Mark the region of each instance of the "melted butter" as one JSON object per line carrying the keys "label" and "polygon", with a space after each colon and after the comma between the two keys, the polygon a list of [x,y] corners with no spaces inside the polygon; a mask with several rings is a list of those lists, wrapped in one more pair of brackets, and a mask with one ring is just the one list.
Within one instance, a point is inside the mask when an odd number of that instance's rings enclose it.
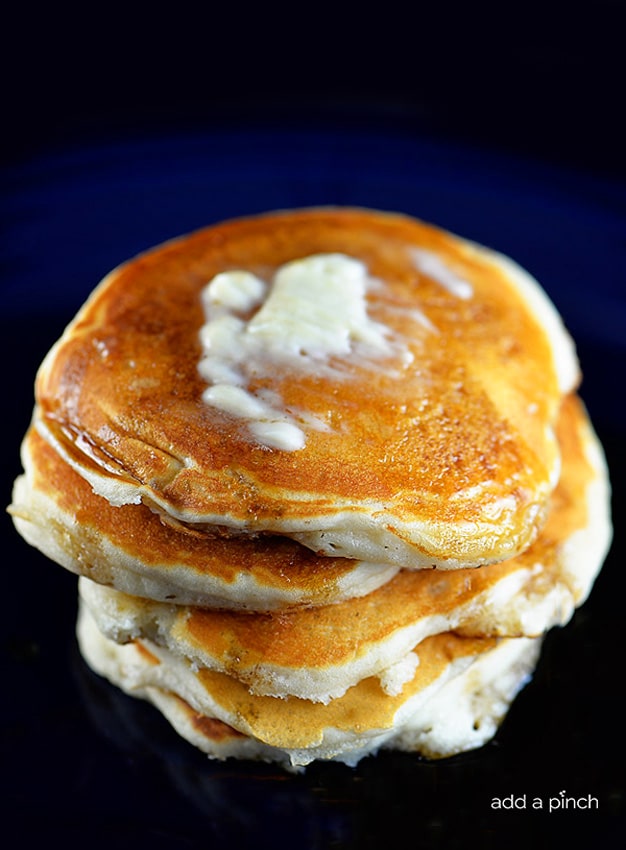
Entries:
{"label": "melted butter", "polygon": [[464,300],[470,299],[473,295],[473,287],[469,282],[460,276],[444,262],[438,254],[424,249],[412,248],[411,257],[416,269],[442,286],[453,295]]}
{"label": "melted butter", "polygon": [[[305,427],[328,430],[327,424],[301,411],[286,409],[277,393],[251,390],[251,381],[274,375],[277,368],[305,371],[319,370],[332,358],[372,361],[397,352],[397,343],[391,342],[391,333],[385,325],[372,320],[367,311],[366,293],[371,282],[365,265],[356,259],[340,254],[318,254],[288,263],[277,270],[271,285],[251,273],[239,270],[221,273],[208,283],[202,294],[206,320],[200,332],[203,354],[198,367],[201,375],[209,384],[203,395],[204,401],[218,410],[245,421],[252,436],[264,446],[291,451],[301,449],[306,443]],[[410,353],[405,345],[402,352],[404,364],[410,362]]]}
{"label": "melted butter", "polygon": [[248,326],[248,333],[261,343],[264,350],[279,358],[309,357],[315,359],[323,359],[330,356],[346,356],[350,353],[355,342],[365,343],[385,353],[389,352],[384,327],[374,322],[367,316],[366,303],[367,269],[361,262],[341,254],[322,254],[289,263],[278,270],[270,295]]}

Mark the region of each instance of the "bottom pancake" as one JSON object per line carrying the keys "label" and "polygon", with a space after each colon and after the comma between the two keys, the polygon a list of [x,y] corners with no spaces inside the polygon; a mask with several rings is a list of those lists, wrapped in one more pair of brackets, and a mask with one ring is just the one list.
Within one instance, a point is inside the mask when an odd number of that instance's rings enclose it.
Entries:
{"label": "bottom pancake", "polygon": [[280,698],[252,695],[241,683],[222,673],[195,669],[189,662],[143,638],[121,646],[102,635],[85,606],[81,604],[77,628],[79,647],[89,667],[129,694],[152,701],[182,737],[215,759],[244,758],[278,763],[295,772],[317,759],[340,761],[351,765],[382,748],[413,752],[432,759],[451,756],[484,745],[493,737],[518,692],[531,678],[540,652],[541,638],[465,638],[448,633],[425,639],[413,650],[417,661],[412,675],[399,693],[384,690],[384,681],[374,677],[360,681],[342,696],[325,705],[294,697]]}

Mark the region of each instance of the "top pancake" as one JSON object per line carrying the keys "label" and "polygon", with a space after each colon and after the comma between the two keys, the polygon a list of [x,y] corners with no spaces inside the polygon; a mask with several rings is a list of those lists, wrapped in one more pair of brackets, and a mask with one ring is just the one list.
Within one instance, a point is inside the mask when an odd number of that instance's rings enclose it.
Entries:
{"label": "top pancake", "polygon": [[324,208],[277,213],[224,223],[169,242],[119,267],[101,283],[44,361],[37,377],[35,424],[39,431],[100,495],[117,505],[142,502],[184,526],[219,526],[229,534],[283,533],[324,554],[416,567],[465,568],[511,558],[534,540],[559,474],[560,458],[553,428],[562,398],[579,380],[573,344],[540,285],[508,259],[408,217],[364,210]]}

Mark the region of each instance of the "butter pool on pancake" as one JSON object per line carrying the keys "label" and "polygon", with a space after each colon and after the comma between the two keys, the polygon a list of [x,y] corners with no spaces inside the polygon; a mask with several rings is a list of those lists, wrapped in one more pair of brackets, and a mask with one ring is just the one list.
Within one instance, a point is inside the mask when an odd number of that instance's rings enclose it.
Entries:
{"label": "butter pool on pancake", "polygon": [[320,556],[292,539],[270,535],[254,538],[246,536],[226,537],[201,530],[191,531],[166,521],[144,504],[114,506],[93,491],[88,483],[31,427],[25,436],[21,450],[24,472],[15,481],[10,509],[15,526],[25,540],[66,569],[129,594],[150,599],[206,607],[263,611],[330,604],[369,593],[391,579],[399,571],[396,566]]}
{"label": "butter pool on pancake", "polygon": [[320,553],[408,567],[463,568],[504,560],[527,548],[544,520],[547,502],[559,476],[560,458],[553,430],[561,400],[578,382],[578,366],[572,344],[555,309],[537,283],[508,259],[408,217],[365,210],[327,208],[276,213],[224,223],[167,243],[117,268],[97,288],[43,363],[37,379],[35,427],[76,472],[113,505],[142,503],[189,528],[219,527],[229,534],[275,533],[289,536]]}
{"label": "butter pool on pancake", "polygon": [[554,494],[547,522],[535,544],[514,559],[487,567],[438,573],[431,571],[402,571],[390,581],[365,597],[327,606],[260,615],[174,606],[128,596],[81,579],[80,594],[102,634],[120,643],[146,638],[196,667],[224,672],[256,693],[282,698],[290,696],[326,703],[337,698],[364,678],[379,675],[383,689],[391,693],[400,690],[420,661],[412,649],[430,636],[450,631],[476,636],[537,637],[556,625],[566,625],[575,610],[587,597],[611,542],[608,478],[603,454],[581,401],[573,395],[565,401],[557,429],[563,456],[563,472]]}
{"label": "butter pool on pancake", "polygon": [[[395,353],[410,363],[413,357],[405,344],[392,340],[387,326],[371,321],[366,310],[367,270],[363,263],[341,254],[323,254],[284,264],[276,272],[272,286],[249,272],[225,272],[217,275],[202,292],[206,321],[199,332],[204,352],[199,364],[200,373],[210,384],[202,396],[207,403],[243,421],[253,438],[269,448],[291,451],[304,448],[308,429],[330,431],[329,417],[311,418],[306,410],[288,409],[278,394],[266,386],[279,368],[300,371],[320,370],[341,381],[341,362],[330,367],[329,358],[357,358],[375,368],[380,368],[379,361]],[[257,312],[246,322],[243,318],[256,308]],[[255,391],[249,389],[259,381],[265,382]]]}
{"label": "butter pool on pancake", "polygon": [[[293,697],[282,699],[253,695],[239,681],[216,671],[194,669],[192,664],[143,638],[121,646],[101,634],[85,606],[80,607],[77,631],[81,652],[91,668],[131,695],[150,700],[161,710],[181,735],[216,759],[231,756],[277,761],[289,770],[299,770],[316,759],[332,759],[353,765],[367,755],[384,748],[420,753],[431,758],[445,757],[481,746],[495,734],[513,699],[530,679],[540,651],[540,638],[482,639],[443,634],[427,639],[417,649],[422,660],[400,692],[392,695],[384,691],[376,678],[366,679],[326,706]],[[202,731],[203,723],[214,719],[226,725],[224,746]]]}

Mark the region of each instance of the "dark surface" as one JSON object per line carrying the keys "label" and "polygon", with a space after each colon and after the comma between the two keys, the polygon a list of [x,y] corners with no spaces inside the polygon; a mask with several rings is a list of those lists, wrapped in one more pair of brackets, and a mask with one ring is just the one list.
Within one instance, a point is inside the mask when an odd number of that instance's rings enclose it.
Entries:
{"label": "dark surface", "polygon": [[[111,267],[159,241],[230,216],[274,208],[323,203],[358,204],[412,213],[509,254],[538,277],[557,305],[576,339],[584,373],[583,394],[607,453],[614,490],[615,543],[590,599],[567,627],[550,633],[535,678],[519,697],[495,740],[480,751],[433,765],[406,755],[382,754],[352,770],[339,765],[315,765],[303,776],[289,777],[268,766],[211,763],[179,739],[155,711],[116,692],[86,670],[75,648],[76,579],[23,544],[5,515],[0,530],[3,557],[1,814],[6,833],[27,848],[61,840],[65,847],[197,848],[201,847],[380,848],[526,847],[590,836],[599,848],[623,847],[626,784],[623,688],[624,436],[623,382],[626,371],[626,189],[615,99],[619,80],[617,3],[599,2],[594,19],[543,12],[539,28],[519,9],[508,22],[490,16],[488,28],[446,30],[447,6],[420,31],[396,26],[397,50],[382,55],[356,34],[349,52],[361,60],[340,78],[336,64],[339,34],[333,29],[322,62],[305,62],[292,39],[280,54],[252,29],[240,46],[247,57],[245,83],[235,81],[234,66],[215,59],[216,27],[194,32],[182,51],[175,27],[167,44],[145,30],[139,43],[128,28],[106,45],[84,21],[79,40],[48,38],[47,20],[9,40],[6,107],[12,129],[3,137],[0,347],[4,393],[2,479],[5,504],[19,469],[19,443],[31,416],[33,375],[43,356],[96,283]],[[548,800],[564,790],[573,798],[597,798],[598,809],[547,812]],[[512,794],[526,808],[496,812],[491,804]],[[121,23],[118,18],[97,21],[109,37]],[[27,79],[22,72],[36,56],[37,76]],[[383,27],[375,44],[389,43]],[[538,797],[546,809],[531,808]]]}
{"label": "dark surface", "polygon": [[109,4],[92,14],[52,5],[34,9],[28,4],[11,4],[3,16],[5,38],[0,56],[3,91],[0,110],[5,126],[0,145],[14,156],[89,137],[100,140],[130,133],[213,126],[216,121],[254,115],[258,122],[271,125],[277,113],[299,120],[304,111],[353,120],[376,104],[378,125],[396,121],[400,114],[413,125],[424,125],[471,144],[493,146],[607,174],[624,173],[625,124],[622,119],[625,70],[623,44],[626,10],[623,0],[527,0],[516,2],[443,0],[410,6],[392,3],[362,8],[319,0],[314,6],[296,10],[254,5],[213,4],[203,9],[192,3],[148,13],[142,4]]}

